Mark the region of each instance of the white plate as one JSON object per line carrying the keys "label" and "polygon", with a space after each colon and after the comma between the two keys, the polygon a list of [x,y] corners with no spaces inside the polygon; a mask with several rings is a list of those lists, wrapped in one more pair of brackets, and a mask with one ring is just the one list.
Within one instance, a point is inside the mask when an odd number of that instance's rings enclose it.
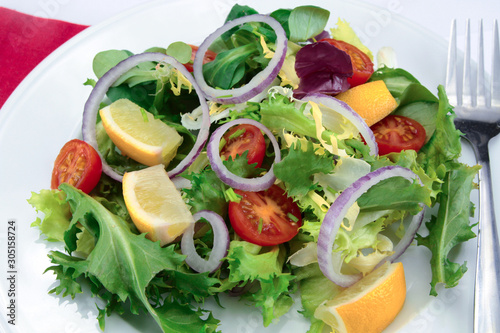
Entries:
{"label": "white plate", "polygon": [[[30,227],[37,215],[27,202],[31,192],[49,187],[52,164],[59,150],[67,140],[80,136],[82,108],[91,88],[82,85],[88,77],[92,77],[91,62],[97,52],[111,48],[126,49],[138,53],[152,46],[165,46],[177,39],[199,44],[207,34],[220,26],[234,1],[211,1],[193,0],[168,3],[157,1],[137,7],[102,24],[89,28],[62,46],[41,63],[22,83],[0,111],[0,245],[0,275],[0,332],[98,332],[96,301],[85,295],[78,295],[74,300],[46,294],[56,284],[52,273],[42,274],[50,264],[46,254],[50,249],[59,248],[40,240],[38,230]],[[446,44],[421,28],[403,19],[388,8],[383,9],[356,2],[326,1],[308,1],[332,11],[329,27],[334,26],[338,17],[348,20],[371,49],[376,52],[381,46],[392,46],[398,54],[399,66],[408,70],[432,91],[437,93],[437,85],[444,82],[446,54]],[[465,332],[472,331],[472,302],[475,253],[475,241],[471,241],[455,250],[453,260],[458,262],[469,261],[469,270],[455,289],[439,289],[439,297],[429,297],[430,270],[429,265],[430,252],[425,247],[411,247],[404,257],[408,290],[407,300],[402,311],[386,332]],[[222,320],[220,329],[224,332],[305,332],[309,324],[294,311],[284,317],[275,325],[263,330],[259,311],[233,300],[223,302],[224,310],[210,303],[216,317]],[[16,221],[17,264],[16,285],[16,326],[7,324],[7,306],[10,301],[8,294],[6,242],[7,236],[7,223],[10,219]],[[108,332],[155,332],[159,330],[153,321],[146,316],[116,317],[107,318],[106,327]],[[260,0],[251,2],[251,6],[264,14],[282,6],[275,2]],[[287,8],[302,5],[303,1],[293,0],[286,3]],[[466,149],[464,160],[473,163],[470,149]],[[495,141],[492,156],[499,156],[499,145]]]}

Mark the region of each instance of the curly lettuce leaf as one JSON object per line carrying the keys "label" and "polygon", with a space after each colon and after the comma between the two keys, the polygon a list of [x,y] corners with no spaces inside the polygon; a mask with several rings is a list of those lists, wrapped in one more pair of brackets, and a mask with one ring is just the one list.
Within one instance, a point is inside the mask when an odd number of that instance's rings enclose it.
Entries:
{"label": "curly lettuce leaf", "polygon": [[283,181],[289,196],[301,198],[309,192],[318,188],[317,184],[314,179],[314,175],[320,173],[329,174],[334,168],[334,162],[331,156],[326,154],[320,155],[316,154],[312,142],[307,141],[306,146],[302,147],[301,141],[297,141],[289,151],[287,156],[283,158],[280,162],[274,165],[274,172],[277,178]]}
{"label": "curly lettuce leaf", "polygon": [[314,120],[305,116],[304,113],[305,103],[299,109],[295,105],[288,97],[278,93],[274,94],[271,94],[268,99],[263,101],[260,105],[261,123],[272,131],[280,131],[285,130],[300,135],[312,137],[316,137],[316,126]]}
{"label": "curly lettuce leaf", "polygon": [[262,168],[257,168],[257,163],[249,164],[248,161],[248,150],[239,155],[236,155],[234,159],[231,155],[227,160],[223,161],[223,163],[227,168],[230,172],[240,177],[246,178],[250,178],[257,177],[266,170]]}
{"label": "curly lettuce leaf", "polygon": [[[36,210],[44,214],[43,219],[39,217],[31,224],[31,227],[36,227],[40,230],[41,234],[45,236],[47,241],[54,242],[62,242],[64,239],[64,234],[70,223],[71,215],[70,207],[66,200],[65,193],[57,190],[51,190],[43,189],[38,193],[32,192],[30,199],[27,200]],[[81,255],[85,256],[89,254],[94,247],[94,242],[93,238],[88,231],[83,230],[78,236],[76,250]]]}
{"label": "curly lettuce leaf", "polygon": [[[51,252],[49,256],[55,265],[48,268],[48,271],[54,271],[61,284],[52,291],[73,296],[82,290],[78,285],[82,279],[92,282],[94,294],[105,295],[104,300],[108,302],[100,313],[99,321],[102,328],[104,325],[103,314],[116,307],[116,302],[123,304],[128,301],[132,314],[138,314],[141,309],[147,311],[155,320],[164,332],[183,332],[187,329],[212,333],[217,323],[213,318],[203,319],[200,314],[188,305],[168,301],[168,297],[164,299],[162,306],[154,307],[146,290],[151,282],[159,273],[164,274],[168,285],[185,294],[192,293],[186,300],[200,300],[209,295],[211,287],[219,283],[218,279],[208,277],[208,274],[191,274],[184,265],[184,256],[177,253],[174,244],[163,249],[158,242],[147,240],[144,234],[139,235],[132,232],[127,222],[112,213],[94,199],[68,184],[61,184],[60,188],[66,195],[66,199],[71,207],[72,217],[63,236],[69,255],[57,251]],[[86,259],[70,255],[77,249],[78,235],[84,227],[95,239],[95,247]],[[163,317],[173,311],[185,313],[184,317]],[[185,288],[185,280],[203,288]]]}
{"label": "curly lettuce leaf", "polygon": [[450,105],[443,87],[441,85],[438,89],[439,103],[439,107],[436,119],[436,131],[432,137],[421,149],[419,153],[419,162],[426,170],[430,168],[436,170],[442,166],[446,166],[446,170],[450,170],[454,168],[457,160],[461,153],[461,132],[457,130],[454,124],[454,120],[455,116],[453,111],[453,107]]}
{"label": "curly lettuce leaf", "polygon": [[232,241],[230,247],[227,257],[230,272],[229,281],[235,283],[252,283],[257,284],[259,288],[255,291],[248,292],[244,297],[250,301],[254,302],[255,306],[262,308],[263,320],[264,326],[268,326],[282,315],[288,312],[293,304],[293,300],[290,295],[294,291],[295,285],[293,282],[295,277],[289,273],[283,272],[283,251],[277,246],[266,252],[261,252],[261,247],[244,241]]}
{"label": "curly lettuce leaf", "polygon": [[59,241],[63,241],[63,234],[69,225],[69,221],[71,217],[71,213],[70,208],[65,199],[64,193],[56,190],[51,190],[43,189],[38,193],[32,192],[30,198],[28,201],[36,210],[44,213],[44,217],[42,220],[39,216],[32,224],[31,227],[37,227],[40,229],[41,233],[45,235],[47,240],[52,242]]}
{"label": "curly lettuce leaf", "polygon": [[229,187],[221,181],[212,169],[207,168],[202,170],[198,173],[193,173],[183,176],[187,179],[191,181],[191,188],[187,188],[183,189],[187,203],[191,207],[191,211],[195,213],[201,210],[211,210],[222,216],[226,216],[228,204],[225,198],[224,193]]}
{"label": "curly lettuce leaf", "polygon": [[439,107],[436,121],[436,130],[430,141],[421,149],[418,155],[418,160],[428,175],[437,175],[440,179],[440,183],[434,182],[440,186],[436,201],[439,206],[437,214],[431,218],[431,222],[425,223],[430,234],[426,236],[417,235],[418,244],[428,247],[432,253],[431,262],[432,277],[430,295],[437,295],[437,284],[444,284],[446,288],[455,286],[467,270],[466,263],[460,264],[451,262],[448,258],[450,251],[459,244],[475,237],[470,220],[472,213],[470,198],[471,192],[474,188],[474,179],[480,167],[478,165],[470,167],[458,162],[461,151],[461,132],[456,129],[453,120],[455,116],[452,107],[449,103],[443,87],[438,86]]}
{"label": "curly lettuce leaf", "polygon": [[451,262],[448,257],[451,250],[459,244],[475,237],[470,220],[472,209],[469,197],[473,187],[473,181],[480,167],[479,166],[469,167],[461,164],[458,168],[447,173],[442,186],[442,191],[438,197],[439,209],[437,216],[433,216],[430,222],[426,223],[429,234],[426,236],[417,235],[417,239],[418,245],[423,245],[430,249],[432,253],[431,261],[432,277],[430,294],[436,296],[437,292],[436,285],[443,284],[448,288],[456,286],[461,278],[467,270],[466,261],[462,264]]}

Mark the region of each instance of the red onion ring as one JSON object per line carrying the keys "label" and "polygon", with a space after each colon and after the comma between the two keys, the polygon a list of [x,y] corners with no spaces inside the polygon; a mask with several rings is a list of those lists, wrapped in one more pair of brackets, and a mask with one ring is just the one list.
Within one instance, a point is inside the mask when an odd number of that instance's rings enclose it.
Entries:
{"label": "red onion ring", "polygon": [[378,155],[378,146],[375,140],[375,137],[372,131],[361,116],[352,109],[349,105],[344,102],[337,99],[331,96],[319,93],[311,93],[313,94],[308,94],[301,99],[303,101],[309,101],[314,102],[318,104],[322,104],[327,107],[340,114],[349,120],[359,131],[365,140],[366,143],[370,149],[371,154],[375,156]]}
{"label": "red onion ring", "polygon": [[[142,53],[130,57],[122,61],[108,71],[99,79],[86,102],[84,107],[82,131],[83,140],[91,145],[99,152],[96,135],[96,119],[100,104],[104,98],[108,90],[122,75],[142,62],[151,61],[169,64],[175,68],[189,80],[198,95],[203,114],[202,124],[193,148],[183,160],[173,169],[168,172],[169,177],[172,178],[181,173],[195,160],[203,148],[208,138],[210,122],[209,117],[209,108],[201,90],[197,83],[183,65],[172,57],[161,53]],[[122,182],[122,175],[118,174],[112,167],[108,165],[100,153],[103,166],[103,172],[112,178],[118,181]]]}
{"label": "red onion ring", "polygon": [[[267,15],[255,14],[238,18],[228,22],[208,36],[199,47],[193,63],[193,74],[207,99],[223,104],[235,104],[244,102],[256,96],[272,83],[281,68],[286,56],[287,44],[286,32],[278,21]],[[276,44],[276,49],[273,57],[265,68],[251,79],[250,82],[241,87],[227,90],[217,89],[209,86],[206,82],[203,75],[203,59],[208,49],[215,40],[225,32],[237,26],[248,22],[262,22],[268,24],[275,32],[277,37]]]}
{"label": "red onion ring", "polygon": [[[325,216],[319,232],[318,241],[318,262],[321,270],[326,277],[336,284],[342,287],[347,287],[353,284],[361,278],[361,274],[347,275],[335,271],[333,263],[332,253],[333,247],[337,233],[345,215],[350,207],[357,201],[360,196],[373,186],[383,180],[394,177],[403,177],[409,180],[417,179],[420,183],[419,177],[409,169],[398,166],[387,166],[376,170],[360,178],[342,192],[331,206]],[[413,216],[411,223],[403,238],[398,243],[394,249],[394,254],[380,262],[379,265],[385,260],[389,260],[393,261],[401,255],[412,242],[418,229],[421,225],[425,206],[421,205],[423,209],[418,214]]]}
{"label": "red onion ring", "polygon": [[219,145],[221,139],[224,134],[229,128],[239,124],[249,124],[257,127],[267,135],[274,149],[275,155],[274,163],[277,163],[281,160],[281,155],[280,148],[276,139],[270,130],[259,122],[251,119],[244,118],[240,118],[224,124],[218,128],[213,132],[207,145],[207,155],[213,170],[222,181],[229,186],[244,191],[252,191],[254,192],[266,190],[273,184],[276,179],[273,171],[274,165],[273,164],[268,172],[261,177],[251,178],[242,178],[231,173],[223,163],[220,156]]}
{"label": "red onion ring", "polygon": [[175,177],[171,179],[171,180],[176,188],[176,189],[181,190],[179,189],[191,188],[192,185],[190,180],[187,179],[181,176],[177,177]]}
{"label": "red onion ring", "polygon": [[185,262],[194,270],[199,273],[216,271],[222,264],[222,260],[226,255],[229,248],[230,240],[228,229],[222,217],[214,212],[206,210],[202,210],[193,215],[195,222],[203,218],[209,222],[212,227],[214,237],[213,242],[214,245],[211,253],[208,259],[205,259],[198,255],[196,251],[193,238],[194,234],[194,224],[191,224],[185,231],[182,237],[181,244],[181,248],[182,254],[186,255]]}

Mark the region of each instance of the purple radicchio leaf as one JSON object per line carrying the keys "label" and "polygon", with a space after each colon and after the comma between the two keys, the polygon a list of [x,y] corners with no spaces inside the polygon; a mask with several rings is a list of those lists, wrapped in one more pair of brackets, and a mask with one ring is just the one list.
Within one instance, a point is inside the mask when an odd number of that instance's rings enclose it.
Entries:
{"label": "purple radicchio leaf", "polygon": [[295,98],[300,98],[306,94],[311,93],[321,93],[334,95],[347,90],[350,86],[346,79],[352,76],[353,72],[351,60],[350,56],[345,52],[326,42],[316,42],[305,46],[297,52],[295,66],[296,73],[300,80],[299,87],[294,92]]}

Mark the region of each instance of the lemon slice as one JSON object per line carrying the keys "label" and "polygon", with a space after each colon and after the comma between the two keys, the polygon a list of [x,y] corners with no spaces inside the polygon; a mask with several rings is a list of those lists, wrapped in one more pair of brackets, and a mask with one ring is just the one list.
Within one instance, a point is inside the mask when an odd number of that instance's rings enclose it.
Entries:
{"label": "lemon slice", "polygon": [[136,104],[126,99],[120,99],[99,111],[102,122],[107,134],[120,151],[125,155],[145,165],[150,166],[161,164],[168,165],[176,154],[178,148],[182,142],[182,138],[175,129],[164,123]]}
{"label": "lemon slice", "polygon": [[153,241],[160,241],[162,246],[166,244],[170,243],[183,233],[191,223],[195,222],[193,217],[178,191],[165,170],[162,164],[137,171],[129,172],[125,173],[123,177],[123,194],[125,203],[134,224],[141,233],[147,233],[146,237]]}
{"label": "lemon slice", "polygon": [[348,333],[358,332],[371,333],[382,332],[395,318],[403,306],[406,296],[406,285],[403,266],[402,263],[392,263],[386,262],[378,268],[367,275],[356,283],[340,292],[335,298],[320,305],[315,312],[315,317],[323,321],[330,326],[333,332]]}

